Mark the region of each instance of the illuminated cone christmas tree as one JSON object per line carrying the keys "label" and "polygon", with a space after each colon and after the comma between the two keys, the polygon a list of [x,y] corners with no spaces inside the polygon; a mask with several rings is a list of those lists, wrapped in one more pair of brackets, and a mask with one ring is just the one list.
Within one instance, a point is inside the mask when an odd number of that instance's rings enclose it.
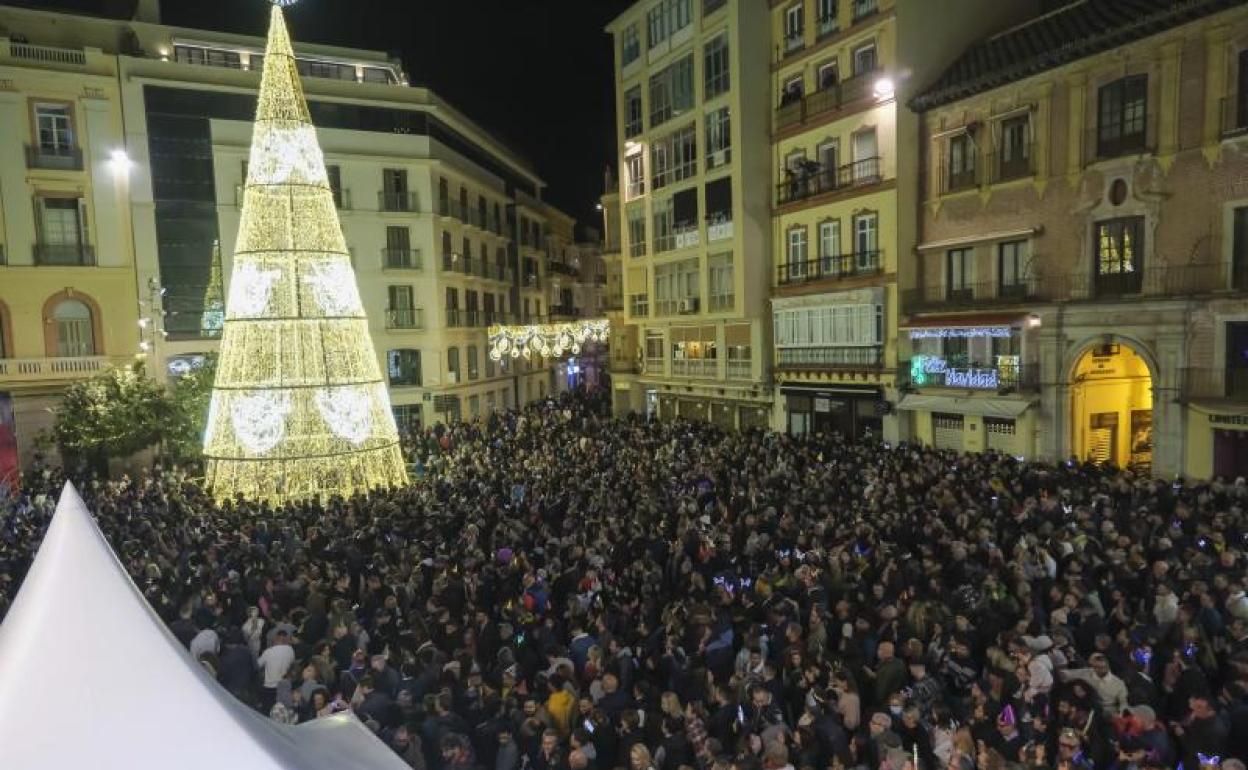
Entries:
{"label": "illuminated cone christmas tree", "polygon": [[242,496],[277,503],[314,496],[344,495],[408,481],[395,425],[329,185],[323,158],[306,105],[281,10],[273,6],[240,224],[226,306],[218,366],[204,440],[207,486],[217,499]]}

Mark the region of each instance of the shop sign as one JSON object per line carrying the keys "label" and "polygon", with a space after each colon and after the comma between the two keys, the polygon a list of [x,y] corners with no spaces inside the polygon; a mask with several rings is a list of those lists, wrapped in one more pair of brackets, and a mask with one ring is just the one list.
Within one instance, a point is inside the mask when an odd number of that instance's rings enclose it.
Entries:
{"label": "shop sign", "polygon": [[979,389],[997,389],[999,385],[999,372],[994,369],[948,369],[945,373],[945,386],[950,387],[961,387]]}
{"label": "shop sign", "polygon": [[1248,426],[1248,414],[1210,414],[1208,415],[1210,423],[1217,424],[1242,425]]}

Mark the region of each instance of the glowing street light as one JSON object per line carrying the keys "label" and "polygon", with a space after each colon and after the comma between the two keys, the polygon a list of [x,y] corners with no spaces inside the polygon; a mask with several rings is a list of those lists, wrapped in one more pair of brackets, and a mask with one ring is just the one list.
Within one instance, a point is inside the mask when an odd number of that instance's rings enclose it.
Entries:
{"label": "glowing street light", "polygon": [[877,80],[874,85],[874,94],[877,99],[882,101],[893,98],[895,91],[894,83],[891,78],[884,77]]}
{"label": "glowing street light", "polygon": [[119,148],[112,151],[108,162],[114,174],[118,176],[127,175],[132,168],[133,164],[125,149]]}

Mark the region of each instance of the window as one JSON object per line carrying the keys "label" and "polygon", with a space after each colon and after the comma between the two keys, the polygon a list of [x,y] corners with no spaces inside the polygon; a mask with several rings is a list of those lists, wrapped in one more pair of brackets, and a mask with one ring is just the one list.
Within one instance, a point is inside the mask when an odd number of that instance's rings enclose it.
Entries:
{"label": "window", "polygon": [[480,416],[480,395],[472,395],[469,399],[469,413],[472,418],[476,418]]}
{"label": "window", "polygon": [[640,151],[630,155],[626,156],[624,160],[626,184],[626,199],[632,199],[645,194],[644,156]]}
{"label": "window", "polygon": [[788,365],[843,366],[849,365],[878,366],[881,362],[881,347],[883,343],[883,308],[880,304],[843,302],[832,305],[776,310],[774,314],[774,337],[777,350],[777,363],[782,366]]}
{"label": "window", "polygon": [[637,24],[632,24],[623,30],[621,37],[621,66],[626,67],[639,58],[641,49],[639,30]]}
{"label": "window", "polygon": [[675,248],[674,219],[674,214],[672,206],[672,202],[670,198],[663,201],[655,201],[653,209],[653,225],[654,253],[659,253]]}
{"label": "window", "polygon": [[418,328],[417,315],[414,305],[413,287],[406,285],[390,285],[387,290],[388,294],[387,322],[388,328]]}
{"label": "window", "polygon": [[730,69],[729,46],[727,34],[725,33],[716,37],[706,44],[704,55],[704,99],[709,100],[727,91],[730,87]]}
{"label": "window", "polygon": [[784,16],[784,26],[785,48],[786,52],[796,51],[804,46],[804,35],[803,3],[799,2],[786,9]]}
{"label": "window", "polygon": [[820,186],[827,189],[834,189],[837,185],[837,171],[839,164],[839,143],[836,139],[819,144],[816,149],[816,157],[823,175]]}
{"label": "window", "polygon": [[662,0],[647,13],[648,47],[652,49],[667,40],[669,33],[667,26],[667,14]]}
{"label": "window", "polygon": [[326,168],[328,181],[336,208],[344,208],[344,200],[341,176],[341,167],[338,165],[327,165]]}
{"label": "window", "polygon": [[74,133],[69,105],[40,103],[34,106],[38,134],[39,153],[46,155],[61,156],[71,155],[75,146]]}
{"label": "window", "polygon": [[1031,175],[1030,158],[1031,153],[1030,128],[1030,116],[1025,114],[1005,119],[1000,124],[1000,143],[997,152],[998,171],[995,178],[999,181]]}
{"label": "window", "polygon": [[1095,273],[1098,292],[1115,293],[1139,292],[1141,285],[1144,251],[1144,217],[1137,216],[1120,218],[1096,223],[1096,256]]}
{"label": "window", "polygon": [[855,216],[853,220],[854,234],[854,254],[858,266],[864,269],[868,269],[878,264],[879,253],[878,248],[878,213],[863,213]]}
{"label": "window", "polygon": [[831,61],[818,66],[816,83],[818,90],[823,91],[835,87],[839,80],[839,64],[835,61]]}
{"label": "window", "polygon": [[806,227],[794,227],[789,229],[787,236],[787,271],[789,279],[799,279],[805,276],[808,251]]}
{"label": "window", "polygon": [[388,268],[412,268],[416,266],[410,243],[410,229],[405,226],[386,226],[386,244],[384,265]]}
{"label": "window", "polygon": [[819,225],[819,252],[821,272],[825,275],[836,275],[840,273],[841,240],[840,221],[836,219],[823,221]]}
{"label": "window", "polygon": [[949,138],[947,144],[947,162],[946,191],[953,191],[975,186],[976,182],[975,170],[976,148],[972,137],[967,131],[953,135]]}
{"label": "window", "polygon": [[383,169],[383,208],[388,211],[408,211],[412,210],[408,193],[408,184],[407,171],[403,169]]}
{"label": "window", "polygon": [[1134,75],[1120,79],[1100,88],[1098,95],[1097,157],[1111,157],[1127,153],[1142,151],[1145,147],[1147,104],[1147,75]]}
{"label": "window", "polygon": [[487,379],[495,376],[495,361],[489,356],[488,351],[483,357],[484,365],[484,374]]}
{"label": "window", "polygon": [[[241,58],[239,52],[180,45],[175,47],[174,52],[175,61],[179,63],[206,66],[223,67],[237,69],[241,69]],[[251,69],[259,69],[263,57],[256,55],[251,55]]]}
{"label": "window", "polygon": [[733,309],[734,304],[735,291],[733,257],[731,253],[711,255],[708,259],[709,311],[715,312]]}
{"label": "window", "polygon": [[998,249],[999,283],[999,295],[1003,297],[1024,296],[1027,290],[1026,241],[1011,241],[999,244]]}
{"label": "window", "polygon": [[643,129],[641,86],[637,85],[624,93],[624,133],[626,139],[639,135]]}
{"label": "window", "polygon": [[817,0],[816,6],[817,12],[817,33],[819,38],[837,31],[837,20],[839,0]]}
{"label": "window", "polygon": [[852,12],[854,22],[859,22],[864,18],[873,14],[878,11],[878,0],[852,0]]}
{"label": "window", "polygon": [[651,77],[649,86],[650,90],[650,125],[652,129],[658,126],[675,115],[681,114],[693,106],[693,58],[690,54]]}
{"label": "window", "polygon": [[459,348],[453,346],[448,348],[447,353],[447,370],[450,382],[457,382],[460,369]]}
{"label": "window", "polygon": [[652,146],[652,156],[651,171],[653,179],[651,188],[657,190],[671,182],[679,181],[692,177],[697,172],[697,155],[695,125],[691,124],[655,142]]}
{"label": "window", "polygon": [[646,252],[646,239],[645,212],[643,206],[630,206],[626,211],[628,231],[629,251],[631,257],[643,256]]}
{"label": "window", "polygon": [[876,47],[874,43],[869,43],[853,49],[852,58],[853,72],[854,76],[860,76],[877,70],[877,58]]}
{"label": "window", "polygon": [[1248,290],[1248,207],[1236,207],[1233,214],[1232,255],[1233,287],[1240,290]]}
{"label": "window", "polygon": [[968,248],[950,249],[947,254],[946,298],[950,300],[968,300],[973,298],[972,273],[972,250]]}
{"label": "window", "polygon": [[96,355],[94,336],[94,325],[91,308],[80,300],[64,299],[57,304],[51,316],[56,328],[57,357],[79,357]]}
{"label": "window", "polygon": [[786,81],[782,89],[780,107],[784,107],[788,105],[800,103],[803,97],[804,91],[804,84],[802,75],[797,75]]}
{"label": "window", "polygon": [[648,13],[647,17],[648,37],[648,47],[652,49],[664,42],[670,37],[689,26],[692,19],[692,0],[660,0]]}
{"label": "window", "polygon": [[39,197],[37,213],[38,242],[36,246],[36,261],[41,264],[82,265],[93,263],[93,255],[88,243],[89,238],[86,223],[85,201],[77,198],[55,198]]}
{"label": "window", "polygon": [[469,381],[478,379],[479,375],[478,348],[474,344],[467,347],[467,373]]}
{"label": "window", "polygon": [[692,259],[656,266],[654,274],[656,306],[657,314],[662,315],[696,312],[700,296],[699,277],[699,259]]}
{"label": "window", "polygon": [[394,349],[387,352],[387,364],[390,386],[418,386],[422,385],[420,351],[415,349]]}
{"label": "window", "polygon": [[654,141],[651,147],[651,160],[650,169],[652,177],[652,189],[656,190],[666,186],[671,180],[672,150],[670,136]]}
{"label": "window", "polygon": [[731,163],[731,132],[729,108],[724,107],[709,113],[706,117],[706,166],[708,170]]}
{"label": "window", "polygon": [[852,177],[855,184],[866,184],[879,181],[881,174],[876,133],[875,128],[856,132],[852,137],[853,167]]}
{"label": "window", "polygon": [[732,236],[732,231],[730,227],[725,229],[724,225],[730,225],[733,219],[732,185],[730,177],[722,177],[705,184],[704,198],[706,207],[706,218],[708,225],[708,240],[711,241]]}
{"label": "window", "polygon": [[647,330],[645,341],[645,356],[647,360],[647,369],[654,371],[661,371],[664,358],[664,343],[662,332]]}

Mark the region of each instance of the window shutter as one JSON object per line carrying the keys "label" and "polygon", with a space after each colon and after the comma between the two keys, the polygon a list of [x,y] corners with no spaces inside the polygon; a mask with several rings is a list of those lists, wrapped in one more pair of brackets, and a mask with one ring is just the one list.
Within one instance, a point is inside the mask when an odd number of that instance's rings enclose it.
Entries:
{"label": "window shutter", "polygon": [[78,201],[78,214],[79,244],[84,247],[89,245],[90,243],[87,213],[87,200],[81,197]]}

